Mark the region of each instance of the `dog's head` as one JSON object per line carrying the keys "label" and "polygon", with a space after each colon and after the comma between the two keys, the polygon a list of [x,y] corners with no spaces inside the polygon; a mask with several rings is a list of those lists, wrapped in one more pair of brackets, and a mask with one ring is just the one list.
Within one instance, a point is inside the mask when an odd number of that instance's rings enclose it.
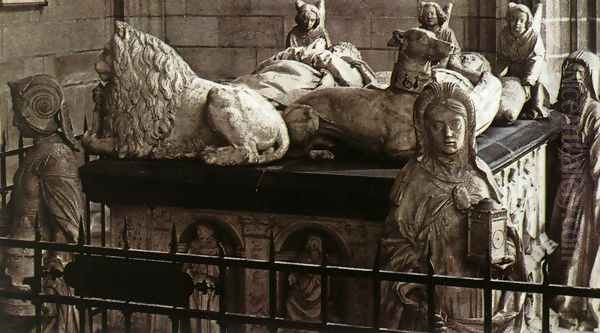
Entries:
{"label": "dog's head", "polygon": [[401,30],[396,30],[392,33],[392,37],[388,43],[388,46],[394,47],[398,47],[400,52],[404,53],[411,58],[423,58],[430,61],[438,61],[446,57],[454,52],[454,47],[451,43],[438,39],[434,33],[425,29],[419,28],[412,28],[405,31]]}

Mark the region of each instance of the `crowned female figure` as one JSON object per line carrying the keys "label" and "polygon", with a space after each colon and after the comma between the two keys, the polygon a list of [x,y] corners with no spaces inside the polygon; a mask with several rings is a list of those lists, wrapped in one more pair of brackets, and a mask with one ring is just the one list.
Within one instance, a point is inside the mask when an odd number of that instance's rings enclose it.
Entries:
{"label": "crowned female figure", "polygon": [[[497,187],[488,166],[476,156],[475,129],[475,110],[471,98],[454,84],[448,82],[440,83],[434,82],[426,88],[415,103],[414,116],[418,153],[399,173],[391,193],[391,208],[386,223],[386,237],[383,241],[383,269],[393,271],[427,273],[431,264],[435,274],[466,277],[481,277],[488,264],[484,261],[471,261],[467,259],[467,211],[484,200],[499,205],[500,199]],[[398,329],[455,332],[483,332],[483,290],[436,286],[435,309],[435,322],[430,324],[424,286],[392,281],[382,283],[382,322],[385,327]],[[513,278],[524,279],[522,252],[517,250],[520,245],[513,228],[507,227],[506,256],[492,266],[497,274],[508,275],[513,272]],[[502,301],[495,309],[494,330],[518,325],[519,305],[511,308],[510,304],[518,303],[514,297],[501,297]]]}

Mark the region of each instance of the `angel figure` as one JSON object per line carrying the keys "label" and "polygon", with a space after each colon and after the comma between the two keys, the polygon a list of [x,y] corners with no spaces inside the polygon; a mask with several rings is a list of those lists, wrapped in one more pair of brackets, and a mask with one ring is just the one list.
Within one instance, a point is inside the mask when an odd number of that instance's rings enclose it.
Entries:
{"label": "angel figure", "polygon": [[548,111],[544,104],[547,93],[545,87],[540,81],[540,77],[546,66],[545,61],[545,49],[540,32],[541,28],[542,5],[538,4],[534,15],[526,5],[511,2],[508,6],[507,23],[500,36],[500,45],[498,57],[498,65],[496,69],[496,75],[500,77],[514,77],[519,79],[525,93],[525,98],[529,105],[525,110],[532,119],[549,117]]}
{"label": "angel figure", "polygon": [[307,3],[302,0],[297,0],[295,3],[297,14],[295,20],[297,24],[289,33],[286,40],[286,47],[305,47],[310,45],[317,41],[318,48],[325,49],[330,48],[332,44],[328,33],[325,27],[325,19],[326,15],[325,8],[325,0],[319,0],[318,7],[314,5]]}

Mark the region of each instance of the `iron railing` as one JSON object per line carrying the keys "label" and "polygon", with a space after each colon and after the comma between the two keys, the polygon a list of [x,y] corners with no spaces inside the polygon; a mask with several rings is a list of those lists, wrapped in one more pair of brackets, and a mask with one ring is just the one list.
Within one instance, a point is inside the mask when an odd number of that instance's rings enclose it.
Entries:
{"label": "iron railing", "polygon": [[[381,282],[386,281],[396,281],[426,285],[428,296],[428,306],[430,318],[434,317],[435,301],[435,287],[442,286],[482,289],[484,293],[484,324],[485,332],[492,332],[492,292],[496,290],[542,294],[542,332],[550,332],[550,300],[558,295],[592,298],[600,298],[600,289],[595,289],[549,284],[547,258],[543,266],[543,283],[537,283],[499,280],[491,279],[489,274],[482,278],[455,277],[436,275],[431,267],[428,274],[394,272],[381,270],[377,261],[372,269],[351,267],[333,266],[324,261],[320,265],[275,261],[274,241],[272,236],[270,243],[270,255],[268,260],[227,257],[223,255],[216,256],[176,253],[176,246],[171,246],[170,252],[165,252],[131,249],[126,246],[120,248],[86,245],[83,238],[76,244],[53,243],[40,240],[38,232],[34,240],[23,240],[0,238],[0,247],[27,248],[35,250],[33,289],[29,292],[0,291],[0,296],[31,301],[37,308],[36,315],[41,316],[41,307],[43,303],[51,303],[73,305],[79,309],[82,319],[81,329],[85,330],[86,311],[92,308],[94,313],[100,313],[108,309],[121,311],[125,319],[125,332],[131,332],[131,314],[136,313],[144,313],[165,315],[171,318],[173,332],[179,331],[179,324],[182,319],[194,318],[198,319],[215,320],[226,330],[227,326],[246,324],[266,326],[273,332],[280,328],[302,329],[329,332],[339,331],[348,332],[399,332],[396,330],[380,327],[379,313]],[[43,250],[57,251],[77,254],[81,256],[100,256],[139,261],[212,265],[220,267],[220,280],[224,281],[228,267],[269,271],[269,316],[261,316],[227,311],[226,298],[221,294],[220,311],[196,310],[183,307],[140,303],[133,301],[95,298],[96,297],[48,295],[41,292],[42,272],[41,254]],[[306,322],[287,319],[278,315],[277,302],[277,272],[299,272],[321,276],[322,281],[321,298],[321,322]],[[328,321],[328,293],[326,280],[331,277],[360,278],[372,281],[374,303],[372,321],[371,325],[354,325]],[[108,330],[106,318],[102,322],[102,331]],[[38,317],[37,328],[41,332],[41,317]],[[122,243],[127,245],[126,232]],[[175,244],[176,239],[172,239],[171,244]]]}

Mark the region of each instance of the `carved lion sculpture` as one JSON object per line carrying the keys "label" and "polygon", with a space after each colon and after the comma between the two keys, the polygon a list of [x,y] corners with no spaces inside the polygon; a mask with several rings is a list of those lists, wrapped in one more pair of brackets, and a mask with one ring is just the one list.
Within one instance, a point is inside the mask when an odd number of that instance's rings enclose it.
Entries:
{"label": "carved lion sculpture", "polygon": [[198,77],[174,49],[155,37],[137,30],[122,22],[116,22],[114,36],[105,48],[95,68],[105,84],[95,96],[95,101],[102,100],[103,115],[110,119],[98,120],[104,125],[101,131],[84,134],[83,145],[92,153],[112,155],[125,158],[166,159],[187,158],[200,158],[209,164],[227,165],[259,164],[276,160],[284,156],[288,149],[289,141],[286,126],[280,114],[266,99],[250,89],[242,86],[237,87],[215,83]]}
{"label": "carved lion sculpture", "polygon": [[[416,142],[413,118],[413,104],[424,87],[433,80],[456,82],[475,100],[477,116],[477,134],[481,134],[491,123],[498,109],[501,87],[500,81],[488,72],[483,73],[477,85],[473,86],[469,80],[457,72],[444,69],[432,70],[432,63],[448,56],[454,50],[452,45],[437,38],[434,33],[420,28],[414,28],[406,31],[395,31],[388,46],[399,46],[399,57],[392,73],[390,86],[387,90],[358,88],[329,88],[312,92],[297,100],[284,111],[284,118],[288,126],[291,144],[290,155],[308,155],[314,158],[334,159],[332,148],[341,143],[378,157],[392,159],[402,159],[414,154]],[[475,68],[486,67],[479,60],[468,66]]]}

